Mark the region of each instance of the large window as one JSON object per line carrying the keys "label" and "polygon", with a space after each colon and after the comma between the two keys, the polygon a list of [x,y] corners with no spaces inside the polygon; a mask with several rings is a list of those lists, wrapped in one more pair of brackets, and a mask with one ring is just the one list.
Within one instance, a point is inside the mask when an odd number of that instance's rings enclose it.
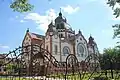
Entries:
{"label": "large window", "polygon": [[63,55],[67,55],[70,54],[70,50],[69,47],[65,46],[63,49]]}
{"label": "large window", "polygon": [[58,49],[57,45],[53,46],[55,47],[55,54],[57,54],[58,50]]}
{"label": "large window", "polygon": [[64,25],[65,24],[61,23],[61,29],[64,29]]}
{"label": "large window", "polygon": [[57,23],[57,28],[55,29],[60,29],[59,23],[58,25]]}
{"label": "large window", "polygon": [[62,38],[63,38],[63,34],[59,34],[59,37]]}
{"label": "large window", "polygon": [[77,52],[78,56],[79,56],[83,57],[85,54],[85,48],[84,44],[80,43],[77,45]]}

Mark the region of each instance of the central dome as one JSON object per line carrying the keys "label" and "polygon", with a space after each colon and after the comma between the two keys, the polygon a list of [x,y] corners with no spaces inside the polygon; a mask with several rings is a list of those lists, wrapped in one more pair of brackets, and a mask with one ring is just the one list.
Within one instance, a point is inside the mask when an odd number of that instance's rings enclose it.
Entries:
{"label": "central dome", "polygon": [[61,12],[59,12],[59,16],[55,19],[55,23],[65,22],[66,24],[66,18],[63,17]]}

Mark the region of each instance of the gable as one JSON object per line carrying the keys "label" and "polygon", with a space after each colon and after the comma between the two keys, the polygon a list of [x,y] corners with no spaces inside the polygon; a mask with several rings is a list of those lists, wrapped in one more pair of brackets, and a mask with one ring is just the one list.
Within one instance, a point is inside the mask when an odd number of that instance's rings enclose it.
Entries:
{"label": "gable", "polygon": [[22,42],[22,47],[25,41],[25,39],[26,41],[28,37],[31,41],[31,37],[27,31]]}
{"label": "gable", "polygon": [[87,40],[85,38],[82,34],[76,34],[75,37],[75,39],[79,39],[81,41],[85,41],[86,45],[87,44]]}

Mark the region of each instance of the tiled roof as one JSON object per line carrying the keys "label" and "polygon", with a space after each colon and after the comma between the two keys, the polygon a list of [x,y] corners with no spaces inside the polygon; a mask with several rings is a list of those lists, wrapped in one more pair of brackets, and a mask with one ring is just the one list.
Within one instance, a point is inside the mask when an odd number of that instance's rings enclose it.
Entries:
{"label": "tiled roof", "polygon": [[40,40],[45,38],[45,36],[34,33],[29,32],[30,36],[34,39],[40,39]]}
{"label": "tiled roof", "polygon": [[6,55],[7,54],[0,54],[0,59],[4,58]]}

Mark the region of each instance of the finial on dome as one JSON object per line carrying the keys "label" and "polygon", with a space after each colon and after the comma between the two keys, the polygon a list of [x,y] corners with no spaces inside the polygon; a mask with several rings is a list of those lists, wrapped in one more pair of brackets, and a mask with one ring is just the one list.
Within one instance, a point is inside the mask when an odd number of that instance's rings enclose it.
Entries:
{"label": "finial on dome", "polygon": [[59,17],[60,16],[62,16],[61,9],[60,7]]}
{"label": "finial on dome", "polygon": [[80,28],[78,32],[80,35],[81,33]]}
{"label": "finial on dome", "polygon": [[90,33],[89,41],[90,40],[94,40],[94,39],[91,35]]}
{"label": "finial on dome", "polygon": [[26,32],[29,32],[29,28],[28,27]]}

